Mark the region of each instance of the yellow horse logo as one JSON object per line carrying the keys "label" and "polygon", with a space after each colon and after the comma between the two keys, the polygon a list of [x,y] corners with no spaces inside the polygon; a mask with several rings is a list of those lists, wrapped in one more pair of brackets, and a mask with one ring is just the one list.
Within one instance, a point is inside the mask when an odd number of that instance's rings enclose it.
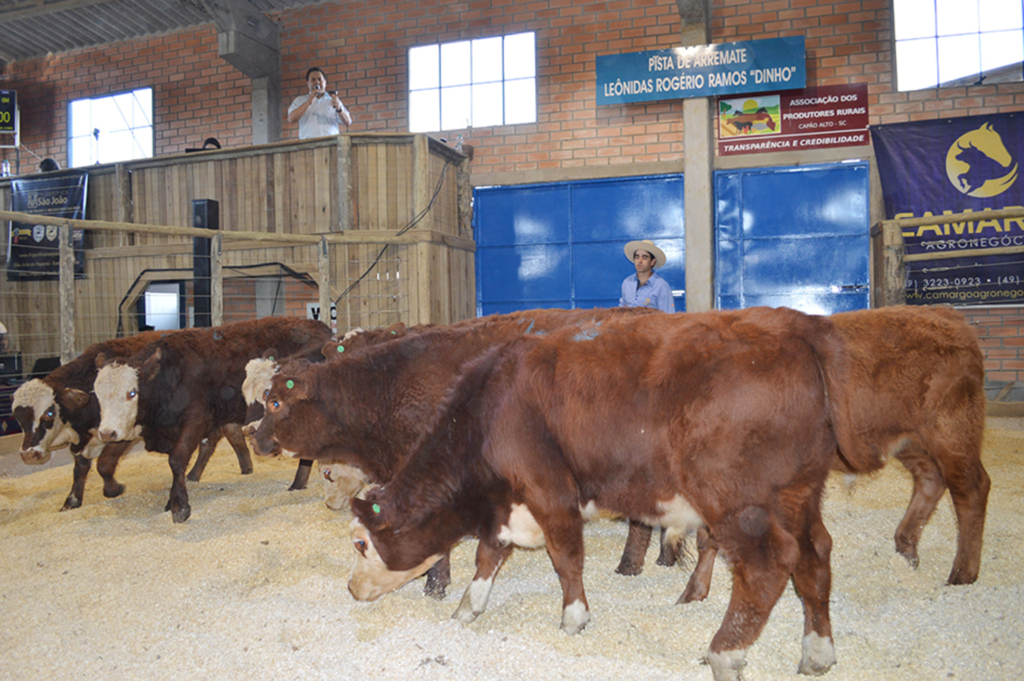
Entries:
{"label": "yellow horse logo", "polygon": [[1007,190],[1018,177],[1018,165],[1004,145],[1000,136],[988,122],[979,128],[966,133],[957,139],[949,149],[946,156],[946,171],[948,179],[957,190],[972,197],[983,198],[993,197]]}

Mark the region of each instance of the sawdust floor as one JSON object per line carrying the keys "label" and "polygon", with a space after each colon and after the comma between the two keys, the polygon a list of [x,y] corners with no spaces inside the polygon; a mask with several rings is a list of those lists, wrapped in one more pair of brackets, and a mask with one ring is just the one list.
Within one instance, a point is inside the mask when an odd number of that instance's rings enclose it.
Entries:
{"label": "sawdust floor", "polygon": [[[467,628],[449,619],[473,573],[474,542],[463,542],[453,554],[453,585],[442,603],[422,596],[422,579],[374,603],[355,603],[346,588],[352,552],[348,538],[349,513],[327,510],[315,478],[308,491],[288,492],[294,461],[257,459],[255,474],[241,477],[230,449],[220,449],[200,483],[190,483],[192,518],[175,526],[164,509],[170,478],[165,457],[144,452],[127,456],[117,473],[128,489],[120,499],[103,499],[99,476],[92,472],[82,509],[57,513],[70,487],[71,469],[65,466],[0,480],[0,679],[523,679],[711,679],[710,668],[700,662],[727,606],[731,579],[728,566],[719,559],[710,596],[704,603],[675,606],[689,571],[655,566],[656,546],[651,547],[643,576],[628,578],[614,574],[627,531],[624,523],[608,519],[588,524],[585,581],[593,619],[583,634],[572,638],[559,631],[561,592],[545,551],[517,550],[499,574],[487,612]],[[989,429],[983,459],[993,480],[980,580],[967,587],[944,587],[954,552],[955,526],[948,494],[923,534],[917,571],[895,555],[891,537],[909,499],[910,478],[898,463],[849,487],[839,475],[831,477],[824,506],[826,522],[834,538],[832,612],[838,663],[826,677],[832,681],[876,679],[1020,679],[1024,671],[1024,431]],[[747,680],[796,678],[803,628],[800,604],[791,588],[777,605],[764,632],[748,654]]]}

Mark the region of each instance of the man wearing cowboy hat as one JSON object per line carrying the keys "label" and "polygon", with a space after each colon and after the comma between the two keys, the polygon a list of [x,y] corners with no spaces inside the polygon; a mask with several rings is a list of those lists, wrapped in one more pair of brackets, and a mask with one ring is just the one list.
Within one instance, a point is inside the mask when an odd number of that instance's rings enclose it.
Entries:
{"label": "man wearing cowboy hat", "polygon": [[622,283],[619,305],[627,307],[651,307],[667,312],[675,312],[674,301],[671,289],[668,283],[654,271],[655,266],[662,266],[666,260],[665,253],[650,240],[635,240],[626,244],[624,251],[626,257],[634,263],[637,273],[627,276]]}

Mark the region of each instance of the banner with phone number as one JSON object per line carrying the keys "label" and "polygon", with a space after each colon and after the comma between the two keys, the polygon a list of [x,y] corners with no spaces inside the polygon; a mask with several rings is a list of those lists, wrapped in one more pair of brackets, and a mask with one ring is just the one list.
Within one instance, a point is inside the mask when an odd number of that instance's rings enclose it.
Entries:
{"label": "banner with phone number", "polygon": [[[931,254],[1024,247],[1024,218],[987,219],[984,212],[1024,206],[1024,194],[1019,165],[1024,153],[1024,112],[876,126],[870,126],[883,193],[886,216],[890,219],[972,212],[978,213],[975,220],[904,229],[905,254]],[[983,255],[907,263],[906,303],[919,305],[944,303],[958,305],[1024,304],[1024,252]]]}

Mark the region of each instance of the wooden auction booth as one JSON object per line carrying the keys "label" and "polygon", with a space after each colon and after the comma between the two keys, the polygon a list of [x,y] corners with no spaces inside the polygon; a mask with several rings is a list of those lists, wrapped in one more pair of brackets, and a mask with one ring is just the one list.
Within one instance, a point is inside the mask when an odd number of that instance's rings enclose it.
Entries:
{"label": "wooden auction booth", "polygon": [[[474,244],[472,237],[468,159],[428,136],[404,134],[356,134],[170,156],[89,168],[86,222],[36,218],[63,229],[86,227],[85,276],[66,281],[63,340],[60,280],[9,281],[6,273],[0,284],[0,319],[7,327],[28,373],[35,359],[60,356],[66,361],[93,342],[138,332],[137,301],[151,281],[179,281],[187,301],[192,289],[193,237],[216,234],[193,228],[193,201],[218,201],[220,235],[213,240],[213,321],[230,322],[257,317],[257,280],[278,282],[271,313],[306,317],[309,305],[336,304],[337,331],[394,324],[449,323],[475,315]],[[11,180],[0,180],[0,209],[10,206]],[[1,211],[5,265],[10,211]]]}

